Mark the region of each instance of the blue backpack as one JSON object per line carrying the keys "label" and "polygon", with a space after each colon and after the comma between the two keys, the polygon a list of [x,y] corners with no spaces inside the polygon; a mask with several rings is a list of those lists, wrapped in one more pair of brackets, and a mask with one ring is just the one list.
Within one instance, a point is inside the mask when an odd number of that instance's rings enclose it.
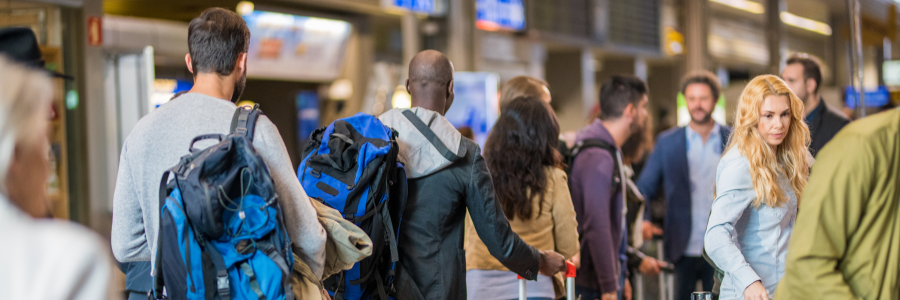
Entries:
{"label": "blue backpack", "polygon": [[[241,107],[235,113],[229,135],[210,134],[195,137],[189,146],[190,154],[183,157],[177,165],[163,174],[160,186],[160,215],[153,283],[152,296],[158,299],[267,299],[290,300],[294,299],[290,284],[290,280],[293,258],[273,182],[266,164],[252,145],[255,124],[261,112],[257,108]],[[194,143],[206,139],[218,139],[219,143],[202,150],[194,149]],[[174,180],[167,182],[170,174],[174,175]]]}
{"label": "blue backpack", "polygon": [[351,117],[340,119],[325,127],[319,128],[312,133],[305,151],[305,157],[298,168],[298,177],[309,196],[341,212],[344,218],[359,226],[373,241],[373,255],[357,263],[350,269],[326,279],[324,285],[335,300],[355,299],[369,299],[376,295],[382,299],[387,300],[389,294],[394,294],[393,280],[398,259],[397,242],[398,231],[407,197],[407,185],[405,168],[397,160],[398,152],[397,133],[371,115],[359,113]]}

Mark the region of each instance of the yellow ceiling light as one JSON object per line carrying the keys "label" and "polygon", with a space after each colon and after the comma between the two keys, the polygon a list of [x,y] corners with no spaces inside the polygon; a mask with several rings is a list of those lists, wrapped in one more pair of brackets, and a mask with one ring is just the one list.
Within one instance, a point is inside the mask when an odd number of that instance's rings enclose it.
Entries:
{"label": "yellow ceiling light", "polygon": [[745,11],[755,14],[761,14],[765,12],[763,5],[757,2],[745,0],[710,0],[710,1],[728,6]]}
{"label": "yellow ceiling light", "polygon": [[348,79],[338,79],[333,82],[329,89],[329,98],[333,100],[343,101],[351,98],[353,94],[353,90],[352,81]]}
{"label": "yellow ceiling light", "polygon": [[828,25],[822,22],[817,21],[795,15],[788,12],[781,12],[780,15],[781,20],[786,24],[814,32],[829,36],[832,35],[832,28]]}
{"label": "yellow ceiling light", "polygon": [[254,10],[254,5],[252,2],[248,1],[242,1],[240,2],[239,2],[236,8],[236,12],[240,15],[244,16],[252,14]]}
{"label": "yellow ceiling light", "polygon": [[391,102],[393,108],[411,108],[411,96],[406,90],[405,86],[399,84],[395,89],[392,97]]}

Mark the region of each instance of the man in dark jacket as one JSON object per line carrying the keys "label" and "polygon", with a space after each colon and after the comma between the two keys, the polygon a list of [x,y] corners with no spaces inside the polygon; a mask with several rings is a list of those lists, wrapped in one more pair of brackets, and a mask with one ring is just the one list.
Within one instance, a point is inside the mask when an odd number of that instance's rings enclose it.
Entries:
{"label": "man in dark jacket", "polygon": [[804,116],[810,130],[811,138],[810,151],[813,156],[817,155],[818,151],[836,135],[849,121],[845,114],[827,105],[817,92],[822,80],[821,68],[817,59],[805,53],[798,53],[791,56],[787,61],[786,66],[782,72],[781,76],[798,98],[804,102]]}
{"label": "man in dark jacket", "polygon": [[466,299],[465,254],[463,249],[465,216],[468,209],[477,232],[492,255],[512,271],[529,280],[535,280],[539,273],[550,276],[565,269],[564,257],[553,251],[540,251],[526,244],[512,231],[499,203],[495,197],[490,174],[477,144],[463,137],[444,116],[453,101],[453,67],[451,62],[439,51],[427,50],[416,55],[410,63],[407,88],[411,95],[412,109],[392,109],[379,117],[384,124],[398,131],[399,160],[405,164],[408,176],[408,200],[399,233],[400,263],[394,284],[396,297],[400,299]]}

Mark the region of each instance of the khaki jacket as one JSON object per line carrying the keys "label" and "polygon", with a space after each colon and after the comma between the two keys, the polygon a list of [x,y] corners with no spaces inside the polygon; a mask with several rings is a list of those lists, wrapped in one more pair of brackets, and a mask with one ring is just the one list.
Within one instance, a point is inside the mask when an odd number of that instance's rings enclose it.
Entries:
{"label": "khaki jacket", "polygon": [[[533,213],[541,212],[535,218],[528,220],[517,218],[509,221],[512,230],[528,244],[540,250],[554,250],[569,259],[580,251],[575,212],[569,191],[566,172],[557,168],[546,167],[548,183],[542,204],[537,197],[533,197]],[[466,223],[465,241],[466,257],[466,269],[496,270],[509,271],[501,263],[490,254],[487,248],[478,235],[470,217],[467,214]],[[558,298],[564,295],[564,273],[559,273],[553,279],[555,292]]]}
{"label": "khaki jacket", "polygon": [[819,152],[808,184],[800,201],[798,216],[788,250],[786,272],[776,291],[774,299],[900,299],[898,284],[900,275],[900,196],[900,109],[877,114],[851,123],[841,131]]}
{"label": "khaki jacket", "polygon": [[310,267],[295,254],[292,281],[292,287],[296,299],[321,300],[324,289],[321,282],[325,279],[344,270],[348,270],[357,262],[371,255],[373,246],[369,237],[357,226],[343,218],[339,212],[315,200],[310,200],[317,212],[318,220],[325,229],[327,236],[325,251],[326,256],[324,266],[324,273],[322,278],[316,278]]}

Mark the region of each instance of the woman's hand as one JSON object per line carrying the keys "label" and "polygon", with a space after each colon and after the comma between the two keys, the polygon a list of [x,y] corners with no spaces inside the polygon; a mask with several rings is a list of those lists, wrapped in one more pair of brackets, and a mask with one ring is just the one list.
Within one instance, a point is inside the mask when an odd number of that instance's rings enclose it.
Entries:
{"label": "woman's hand", "polygon": [[746,288],[744,292],[744,296],[745,300],[768,300],[769,298],[766,290],[763,286],[760,281],[756,281]]}
{"label": "woman's hand", "polygon": [[580,269],[581,264],[580,259],[580,252],[572,256],[568,261],[574,264],[576,269]]}

